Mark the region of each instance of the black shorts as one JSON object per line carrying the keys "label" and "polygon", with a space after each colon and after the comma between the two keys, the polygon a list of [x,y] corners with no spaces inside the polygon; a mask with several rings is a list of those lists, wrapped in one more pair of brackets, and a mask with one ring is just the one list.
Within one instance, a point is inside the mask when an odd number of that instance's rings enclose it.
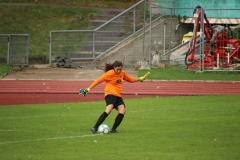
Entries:
{"label": "black shorts", "polygon": [[105,95],[106,106],[107,106],[111,104],[113,104],[115,109],[116,109],[116,111],[118,106],[123,104],[125,108],[125,105],[123,99],[121,97],[117,97],[113,95],[107,95],[106,97]]}

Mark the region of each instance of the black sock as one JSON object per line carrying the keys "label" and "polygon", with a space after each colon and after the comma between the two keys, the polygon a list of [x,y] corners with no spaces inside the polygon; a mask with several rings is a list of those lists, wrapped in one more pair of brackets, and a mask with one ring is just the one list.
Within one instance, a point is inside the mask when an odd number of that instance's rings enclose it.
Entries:
{"label": "black sock", "polygon": [[106,112],[103,112],[96,123],[94,127],[94,128],[98,128],[99,126],[99,125],[103,124],[102,123],[108,115]]}
{"label": "black sock", "polygon": [[123,119],[124,115],[124,114],[119,113],[116,118],[114,124],[112,128],[112,130],[117,130],[115,129],[119,126]]}

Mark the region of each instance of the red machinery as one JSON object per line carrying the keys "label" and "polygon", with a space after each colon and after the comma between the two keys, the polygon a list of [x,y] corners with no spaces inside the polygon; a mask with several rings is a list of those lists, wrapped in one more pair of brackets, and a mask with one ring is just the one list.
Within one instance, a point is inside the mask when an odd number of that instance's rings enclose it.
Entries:
{"label": "red machinery", "polygon": [[[205,12],[203,18],[205,20],[204,25],[204,45],[205,43],[204,50],[204,67],[216,67],[217,63],[216,63],[218,58],[220,63],[221,61],[221,67],[225,68],[230,66],[235,63],[240,62],[240,40],[234,39],[227,35],[226,27],[217,25],[218,26],[211,26],[207,18]],[[201,65],[201,58],[195,56],[196,47],[197,39],[197,32],[199,32],[199,27],[201,20],[202,10],[200,6],[197,6],[194,11],[195,22],[194,27],[193,36],[191,40],[190,41],[190,47],[188,52],[186,55],[185,59],[185,63],[188,67],[188,69],[197,68]],[[200,41],[201,43],[201,38]]]}

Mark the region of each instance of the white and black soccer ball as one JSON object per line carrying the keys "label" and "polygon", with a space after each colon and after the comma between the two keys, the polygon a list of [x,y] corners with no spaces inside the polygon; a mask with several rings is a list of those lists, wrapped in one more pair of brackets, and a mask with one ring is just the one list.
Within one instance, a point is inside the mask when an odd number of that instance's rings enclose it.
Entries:
{"label": "white and black soccer ball", "polygon": [[108,134],[110,131],[110,127],[109,129],[108,125],[104,124],[101,124],[98,128],[98,133],[103,134]]}

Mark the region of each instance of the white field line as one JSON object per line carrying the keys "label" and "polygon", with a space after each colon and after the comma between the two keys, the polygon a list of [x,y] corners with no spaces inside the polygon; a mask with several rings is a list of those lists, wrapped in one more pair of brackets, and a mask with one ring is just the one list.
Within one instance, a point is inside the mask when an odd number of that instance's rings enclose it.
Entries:
{"label": "white field line", "polygon": [[0,142],[0,145],[5,144],[21,143],[30,142],[40,141],[55,140],[66,139],[81,138],[95,136],[102,135],[100,134],[90,134],[86,135],[76,136],[60,137],[46,138],[35,139],[29,140],[12,141],[2,142]]}
{"label": "white field line", "polygon": [[21,132],[21,130],[6,130],[0,129],[0,132]]}
{"label": "white field line", "polygon": [[[22,130],[8,130],[0,129],[0,132],[22,132],[29,133],[27,132],[34,133],[51,133],[60,134],[64,132],[56,132],[42,131],[36,131]],[[68,132],[64,131],[65,134],[75,134],[78,132]],[[79,134],[81,134],[80,132]]]}
{"label": "white field line", "polygon": [[[45,138],[36,139],[30,140],[14,141],[2,142],[0,142],[0,146],[2,144],[6,144],[21,143],[30,142],[39,141],[54,140],[65,139],[80,138],[93,136],[102,135],[100,134],[89,134],[87,135],[75,136],[61,137]],[[231,110],[217,110],[209,108],[210,109],[188,109],[172,108],[168,108],[154,109],[150,109],[152,108],[145,110],[128,111],[131,113],[132,112],[143,112],[158,111],[175,110],[182,110],[195,111],[193,110],[197,111],[199,110],[202,111],[211,111],[224,112],[228,112]],[[22,130],[1,130],[0,128],[0,131],[4,132],[8,131],[9,132],[15,132],[17,131],[18,132]],[[99,115],[97,114],[91,114],[94,115]],[[236,111],[232,111],[230,112],[234,112]],[[33,130],[32,132],[34,132]]]}
{"label": "white field line", "polygon": [[[225,110],[221,110],[209,109],[211,108],[207,109],[189,109],[173,108],[165,108],[157,109],[153,109],[149,108],[151,109],[142,110],[138,110],[134,111],[135,110],[129,111],[127,112],[130,113],[145,112],[157,111],[161,111],[174,110],[181,110],[185,111],[183,110],[190,111],[208,111],[223,112],[235,112],[237,111]],[[45,132],[43,131],[32,131],[16,130],[6,130],[0,129],[0,132]],[[77,133],[75,132],[67,132],[71,134],[72,133]],[[93,115],[100,115],[98,114],[90,114]],[[53,132],[56,133],[63,133],[61,132]],[[68,115],[71,116],[76,116],[74,115]],[[28,118],[33,118],[29,116]],[[51,132],[45,131],[49,133]],[[80,115],[75,115],[78,116]],[[63,116],[66,117],[68,116]],[[39,115],[38,117],[40,117]],[[24,118],[26,118],[25,116]]]}

